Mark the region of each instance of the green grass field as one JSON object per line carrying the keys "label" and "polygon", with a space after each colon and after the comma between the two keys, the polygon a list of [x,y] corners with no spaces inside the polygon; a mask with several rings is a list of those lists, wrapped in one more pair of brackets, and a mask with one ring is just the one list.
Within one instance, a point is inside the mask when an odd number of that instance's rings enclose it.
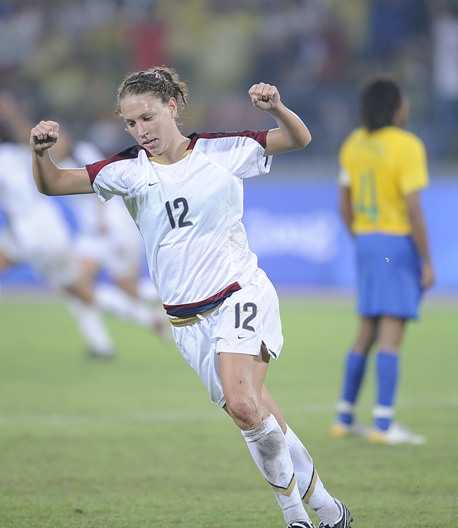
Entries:
{"label": "green grass field", "polygon": [[[10,297],[0,299],[0,527],[5,528],[169,528],[282,528],[283,518],[271,491],[255,467],[239,431],[219,408],[208,402],[206,391],[172,344],[165,347],[144,330],[111,319],[107,320],[118,345],[116,361],[96,362],[86,359],[83,343],[63,302],[38,300],[31,302]],[[458,304],[425,302],[421,322],[410,325],[404,347],[397,419],[428,438],[426,446],[374,446],[357,439],[331,440],[326,436],[339,390],[343,357],[355,331],[356,320],[351,300],[328,299],[282,300],[285,346],[279,361],[271,365],[267,385],[280,404],[291,426],[306,444],[329,491],[352,507],[355,528],[440,528],[458,526],[458,385]],[[360,418],[369,423],[373,391],[372,372],[362,396]]]}

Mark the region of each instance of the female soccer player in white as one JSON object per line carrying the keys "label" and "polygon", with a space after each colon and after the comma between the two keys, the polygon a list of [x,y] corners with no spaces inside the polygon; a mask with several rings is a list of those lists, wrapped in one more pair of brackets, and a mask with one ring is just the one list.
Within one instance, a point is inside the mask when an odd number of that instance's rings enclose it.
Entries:
{"label": "female soccer player in white", "polygon": [[277,128],[256,132],[181,135],[176,119],[187,100],[188,90],[175,71],[164,66],[128,75],[119,87],[117,112],[138,144],[109,159],[78,169],[60,169],[50,158],[48,150],[59,138],[59,124],[52,121],[42,121],[32,129],[30,143],[34,158],[33,169],[38,189],[43,193],[58,195],[96,192],[103,202],[120,194],[144,238],[150,273],[171,322],[177,347],[208,389],[211,399],[224,408],[241,430],[256,464],[273,489],[288,527],[309,528],[314,527],[301,500],[318,513],[321,527],[349,528],[352,519],[349,510],[327,492],[317,474],[308,452],[286,422],[264,383],[270,358],[278,358],[283,342],[277,295],[271,283],[257,264],[257,257],[249,249],[245,230],[241,221],[243,209],[243,179],[269,172],[272,155],[305,147],[311,140],[310,133],[301,119],[284,105],[275,86],[263,83],[252,85],[249,95],[254,106],[269,113],[277,123]]}

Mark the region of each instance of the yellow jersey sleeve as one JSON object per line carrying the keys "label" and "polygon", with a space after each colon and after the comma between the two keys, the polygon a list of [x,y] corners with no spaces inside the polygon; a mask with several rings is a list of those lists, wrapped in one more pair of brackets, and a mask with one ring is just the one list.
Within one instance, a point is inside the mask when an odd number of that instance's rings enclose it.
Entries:
{"label": "yellow jersey sleeve", "polygon": [[422,142],[412,134],[408,134],[405,138],[405,143],[403,147],[403,151],[399,161],[400,186],[404,195],[423,189],[428,185],[428,174],[425,148]]}

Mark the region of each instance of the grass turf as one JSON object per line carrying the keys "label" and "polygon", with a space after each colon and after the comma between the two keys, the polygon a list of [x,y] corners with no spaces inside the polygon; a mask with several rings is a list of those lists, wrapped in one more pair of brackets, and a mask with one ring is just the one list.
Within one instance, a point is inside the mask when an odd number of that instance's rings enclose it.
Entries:
{"label": "grass turf", "polygon": [[[115,361],[97,362],[86,359],[83,343],[63,303],[9,298],[0,300],[0,526],[4,528],[165,528],[172,527],[271,528],[283,526],[282,516],[273,495],[255,467],[238,430],[217,406],[210,404],[205,390],[171,343],[165,347],[147,330],[107,319],[118,347]],[[355,518],[354,528],[374,528],[378,526],[432,528],[458,525],[457,418],[458,400],[456,354],[458,347],[457,305],[425,302],[420,323],[410,324],[404,345],[397,418],[428,438],[426,446],[372,446],[359,439],[331,440],[326,436],[339,390],[343,357],[357,327],[351,300],[325,299],[282,300],[285,346],[280,360],[270,366],[267,384],[294,430],[304,441],[328,490],[349,504]],[[374,382],[371,365],[360,404],[360,419],[369,424]]]}

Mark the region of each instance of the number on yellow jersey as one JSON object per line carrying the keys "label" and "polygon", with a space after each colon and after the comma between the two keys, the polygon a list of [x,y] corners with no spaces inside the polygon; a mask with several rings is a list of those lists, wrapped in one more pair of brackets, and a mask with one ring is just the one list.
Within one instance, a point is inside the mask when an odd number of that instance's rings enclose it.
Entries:
{"label": "number on yellow jersey", "polygon": [[360,188],[359,195],[356,202],[356,211],[359,213],[368,215],[373,222],[376,222],[378,217],[377,198],[375,179],[375,175],[373,171],[368,171],[360,174]]}

